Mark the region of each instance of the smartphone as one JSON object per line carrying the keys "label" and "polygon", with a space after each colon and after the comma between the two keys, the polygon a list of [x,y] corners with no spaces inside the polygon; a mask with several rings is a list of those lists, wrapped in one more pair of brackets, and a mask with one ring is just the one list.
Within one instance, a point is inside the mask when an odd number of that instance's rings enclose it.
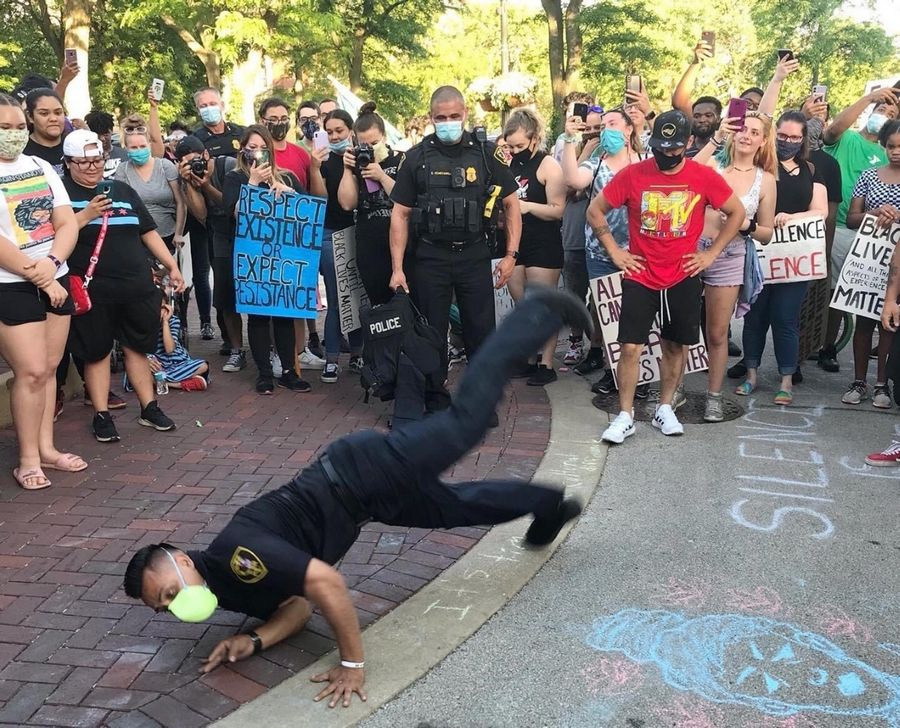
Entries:
{"label": "smartphone", "polygon": [[111,181],[107,180],[103,180],[98,183],[96,188],[97,194],[107,196],[105,197],[111,198],[111,193],[113,185]]}
{"label": "smartphone", "polygon": [[582,121],[586,121],[589,107],[588,104],[582,103],[574,102],[569,105],[567,113],[567,119],[575,116],[579,117]]}
{"label": "smartphone", "polygon": [[626,92],[640,93],[642,89],[642,79],[640,75],[632,74],[627,74],[625,80],[625,86]]}
{"label": "smartphone", "polygon": [[162,101],[165,84],[164,80],[157,78],[153,78],[151,85],[151,92],[154,99],[158,102]]}
{"label": "smartphone", "polygon": [[716,33],[713,31],[703,31],[701,35],[701,40],[707,44],[710,48],[711,53],[715,56]]}
{"label": "smartphone", "polygon": [[77,65],[78,62],[77,57],[77,52],[75,48],[65,48],[64,53],[64,61],[65,65]]}
{"label": "smartphone", "polygon": [[793,51],[789,49],[777,49],[777,56],[780,61],[786,59],[793,60],[794,56]]}
{"label": "smartphone", "polygon": [[315,149],[324,149],[329,147],[329,140],[327,131],[323,130],[317,130],[313,135],[313,145]]}
{"label": "smartphone", "polygon": [[814,99],[818,102],[823,103],[826,101],[828,88],[827,85],[818,84],[813,86],[812,91],[812,95]]}
{"label": "smartphone", "polygon": [[740,128],[743,128],[745,122],[748,106],[747,100],[742,98],[732,98],[727,109],[726,118],[735,118]]}

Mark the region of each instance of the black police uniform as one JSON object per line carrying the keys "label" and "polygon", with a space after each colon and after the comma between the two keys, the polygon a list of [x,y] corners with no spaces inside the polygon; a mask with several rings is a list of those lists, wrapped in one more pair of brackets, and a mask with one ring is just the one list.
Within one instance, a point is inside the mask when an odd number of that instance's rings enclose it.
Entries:
{"label": "black police uniform", "polygon": [[214,133],[204,126],[192,132],[194,136],[201,140],[209,153],[210,157],[226,156],[235,158],[240,148],[240,139],[246,129],[242,126],[225,121],[225,130],[221,133]]}
{"label": "black police uniform", "polygon": [[[408,151],[398,171],[391,198],[396,203],[413,208],[411,233],[416,239],[415,262],[410,281],[412,292],[421,311],[435,328],[444,335],[449,325],[449,311],[454,292],[460,312],[467,354],[471,357],[494,328],[493,281],[490,250],[486,242],[484,210],[491,186],[500,186],[500,193],[496,203],[517,191],[518,186],[503,158],[493,143],[480,143],[467,131],[459,144],[445,146],[432,134]],[[449,406],[449,394],[443,385],[448,369],[447,353],[444,349],[440,373],[429,378],[426,406],[430,412]]]}
{"label": "black police uniform", "polygon": [[329,445],[323,456],[303,470],[293,481],[241,508],[206,550],[189,554],[222,607],[266,620],[288,596],[302,595],[307,568],[313,557],[333,565],[347,552],[358,536],[361,526],[370,520],[406,527],[441,528],[502,523],[530,513],[546,522],[559,518],[563,492],[556,488],[513,480],[445,484],[438,477],[481,439],[513,369],[563,325],[568,309],[589,330],[590,326],[581,303],[556,291],[539,294],[520,303],[471,361],[450,408],[387,435],[373,431],[355,432]]}

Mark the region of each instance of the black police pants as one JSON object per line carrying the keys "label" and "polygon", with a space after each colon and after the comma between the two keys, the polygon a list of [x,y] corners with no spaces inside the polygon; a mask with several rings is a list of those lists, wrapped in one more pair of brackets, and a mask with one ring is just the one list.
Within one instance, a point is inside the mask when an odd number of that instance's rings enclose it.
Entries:
{"label": "black police pants", "polygon": [[[446,336],[449,325],[449,312],[454,292],[460,313],[467,356],[470,360],[495,327],[493,281],[490,252],[486,244],[478,242],[458,251],[447,248],[420,242],[417,248],[413,280],[413,294],[421,312],[442,336]],[[426,389],[426,409],[435,411],[449,407],[450,396],[444,385],[448,369],[447,347],[442,347],[440,371],[428,378]]]}
{"label": "black police pants", "polygon": [[341,480],[372,519],[391,525],[430,528],[444,528],[502,523],[532,513],[539,517],[553,518],[564,494],[558,488],[513,480],[489,480],[450,484],[442,482],[439,476],[481,440],[503,392],[504,386],[519,363],[539,347],[562,326],[562,318],[539,300],[529,298],[519,304],[470,361],[459,388],[449,408],[386,435],[372,431],[354,433],[331,444],[328,449],[329,458]]}

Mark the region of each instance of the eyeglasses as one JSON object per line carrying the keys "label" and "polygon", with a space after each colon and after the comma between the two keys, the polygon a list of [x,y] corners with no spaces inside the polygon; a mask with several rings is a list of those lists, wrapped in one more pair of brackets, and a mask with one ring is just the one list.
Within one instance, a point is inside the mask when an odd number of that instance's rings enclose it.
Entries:
{"label": "eyeglasses", "polygon": [[302,123],[313,120],[318,120],[318,115],[312,115],[308,116],[298,116],[296,120],[300,123]]}
{"label": "eyeglasses", "polygon": [[804,140],[804,136],[789,136],[781,133],[777,133],[776,136],[777,140],[780,141],[792,143],[799,143]]}
{"label": "eyeglasses", "polygon": [[290,122],[290,118],[286,116],[282,117],[276,118],[264,118],[263,121],[270,124],[288,123]]}
{"label": "eyeglasses", "polygon": [[147,133],[147,126],[136,126],[134,127],[125,127],[124,132],[126,135],[131,134],[143,134]]}
{"label": "eyeglasses", "polygon": [[105,163],[105,159],[102,157],[93,157],[95,158],[80,159],[70,158],[70,163],[80,168],[103,167]]}

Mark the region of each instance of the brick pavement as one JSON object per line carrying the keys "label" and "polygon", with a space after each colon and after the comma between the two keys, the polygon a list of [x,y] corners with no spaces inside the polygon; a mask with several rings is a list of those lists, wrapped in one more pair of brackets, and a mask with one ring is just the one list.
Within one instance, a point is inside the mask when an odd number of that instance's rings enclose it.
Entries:
{"label": "brick pavement", "polygon": [[[319,614],[301,634],[259,655],[200,678],[199,663],[217,641],[245,627],[244,616],[219,610],[207,624],[184,624],[129,601],[121,590],[122,574],[133,549],[163,539],[183,547],[207,545],[238,507],[291,478],[330,440],[357,429],[384,426],[389,408],[382,402],[364,405],[354,378],[346,376],[337,385],[325,385],[310,371],[313,392],[302,396],[278,389],[273,397],[262,398],[253,393],[254,365],[239,374],[223,374],[212,342],[196,342],[191,350],[209,356],[215,371],[211,388],[205,394],[173,392],[163,398],[163,409],[181,425],[173,433],[157,433],[137,425],[137,403],[130,395],[128,408],[114,414],[123,442],[109,446],[96,443],[89,433],[90,410],[78,400],[69,402],[57,425],[57,446],[81,454],[91,464],[87,471],[74,475],[51,472],[52,488],[30,493],[17,488],[9,473],[15,464],[15,440],[11,429],[0,431],[0,671],[0,725],[97,726],[202,726],[226,714],[297,672],[334,647],[331,632]],[[386,613],[459,558],[485,533],[481,528],[460,528],[444,532],[369,524],[340,565],[364,626]],[[549,404],[542,389],[514,383],[500,409],[501,426],[449,473],[450,480],[533,475],[549,439]]]}

